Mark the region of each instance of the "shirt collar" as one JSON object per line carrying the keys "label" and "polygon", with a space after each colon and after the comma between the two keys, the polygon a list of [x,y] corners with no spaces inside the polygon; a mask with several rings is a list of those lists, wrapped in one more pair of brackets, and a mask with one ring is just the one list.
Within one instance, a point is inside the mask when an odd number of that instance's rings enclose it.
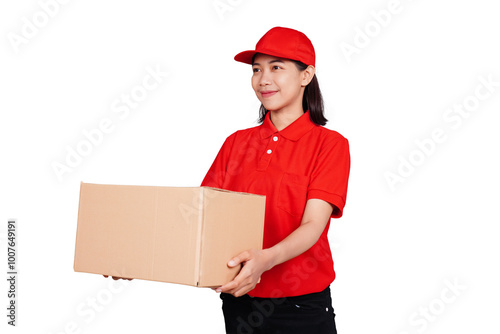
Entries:
{"label": "shirt collar", "polygon": [[290,140],[295,141],[299,139],[316,125],[310,120],[309,111],[307,110],[306,112],[285,128],[280,131],[278,131],[272,122],[270,118],[270,112],[267,112],[264,121],[260,127],[260,134],[262,139],[268,138],[275,133],[278,133],[284,137]]}

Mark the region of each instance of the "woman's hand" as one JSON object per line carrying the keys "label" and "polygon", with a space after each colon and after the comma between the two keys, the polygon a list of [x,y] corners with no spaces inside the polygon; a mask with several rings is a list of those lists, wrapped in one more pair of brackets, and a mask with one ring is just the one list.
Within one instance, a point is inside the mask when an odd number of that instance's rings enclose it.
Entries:
{"label": "woman's hand", "polygon": [[313,198],[307,201],[306,205],[300,226],[284,239],[270,248],[262,250],[252,249],[241,253],[230,261],[227,266],[234,267],[241,263],[243,266],[239,274],[230,282],[216,289],[217,292],[224,292],[232,294],[237,297],[241,296],[254,288],[263,272],[270,269],[274,266],[282,263],[303,253],[316,243],[326,226],[335,207],[330,203],[320,199]]}
{"label": "woman's hand", "polygon": [[[130,281],[131,280],[133,279],[131,278],[126,278],[114,276],[112,276],[113,281],[114,280],[125,279]],[[109,276],[107,275],[102,275],[106,278]]]}
{"label": "woman's hand", "polygon": [[217,292],[229,293],[237,297],[244,295],[255,287],[259,280],[262,273],[272,268],[274,259],[273,253],[268,249],[260,250],[254,249],[250,249],[239,254],[228,262],[228,267],[235,267],[242,263],[242,268],[236,277],[230,282],[216,289]]}

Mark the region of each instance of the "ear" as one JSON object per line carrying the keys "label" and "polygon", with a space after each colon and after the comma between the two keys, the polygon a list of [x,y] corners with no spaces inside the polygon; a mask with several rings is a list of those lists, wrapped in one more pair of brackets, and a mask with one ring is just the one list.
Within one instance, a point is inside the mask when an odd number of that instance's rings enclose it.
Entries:
{"label": "ear", "polygon": [[315,67],[311,65],[309,65],[306,69],[302,71],[302,77],[301,86],[305,87],[306,86],[309,84],[314,76],[315,72]]}

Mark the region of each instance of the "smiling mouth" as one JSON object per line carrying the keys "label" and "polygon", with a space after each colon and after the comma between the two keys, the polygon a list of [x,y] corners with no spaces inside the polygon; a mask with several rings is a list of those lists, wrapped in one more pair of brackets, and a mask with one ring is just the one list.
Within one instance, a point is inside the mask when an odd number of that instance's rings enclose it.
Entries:
{"label": "smiling mouth", "polygon": [[261,92],[262,97],[265,98],[272,96],[276,93],[278,92],[276,91],[268,91],[264,92]]}

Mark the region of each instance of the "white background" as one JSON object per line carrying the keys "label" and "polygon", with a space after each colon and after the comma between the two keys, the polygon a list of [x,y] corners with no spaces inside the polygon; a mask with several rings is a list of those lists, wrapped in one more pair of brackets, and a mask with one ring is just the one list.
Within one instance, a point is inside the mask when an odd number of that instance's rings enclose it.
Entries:
{"label": "white background", "polygon": [[[219,297],[211,290],[164,283],[137,280],[109,288],[111,279],[72,271],[80,182],[198,187],[225,138],[236,130],[256,125],[259,104],[250,86],[251,66],[233,61],[234,54],[254,47],[259,38],[273,26],[291,27],[305,32],[317,48],[317,74],[326,104],[327,127],[338,131],[350,140],[352,166],[345,216],[332,222],[330,236],[337,274],[331,290],[340,334],[379,333],[499,333],[499,284],[499,158],[500,54],[498,9],[491,0],[457,1],[401,0],[390,18],[379,13],[391,6],[389,1],[218,1],[230,7],[218,12],[213,1],[69,1],[64,4],[49,0],[4,2],[0,6],[0,69],[1,221],[0,236],[2,278],[6,273],[6,222],[10,217],[18,220],[18,327],[7,326],[7,281],[0,280],[1,332],[15,333],[224,333]],[[83,131],[95,130],[103,119],[111,119],[114,127],[79,163],[58,180],[53,163],[66,164],[67,153],[86,140]],[[123,95],[139,89],[148,67],[169,73],[123,120],[112,106]],[[442,131],[446,140],[429,146],[425,156],[415,142],[428,140],[436,128]],[[469,116],[458,119],[446,111],[467,101],[471,104]],[[404,175],[392,188],[386,180],[387,172],[398,174],[398,167]],[[489,91],[481,85],[480,77],[497,82]],[[349,58],[342,51],[342,44],[358,48]],[[400,159],[411,160],[417,166],[402,168]],[[43,12],[43,3],[51,3],[51,17]],[[474,97],[477,88],[484,95],[481,101]],[[367,29],[371,36],[363,38],[360,32]],[[35,21],[37,30],[26,28]]]}

